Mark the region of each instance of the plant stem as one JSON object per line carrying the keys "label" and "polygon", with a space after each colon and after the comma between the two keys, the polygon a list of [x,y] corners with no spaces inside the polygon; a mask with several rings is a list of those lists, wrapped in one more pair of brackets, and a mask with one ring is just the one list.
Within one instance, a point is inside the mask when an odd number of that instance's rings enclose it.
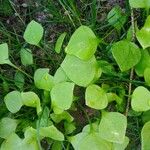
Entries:
{"label": "plant stem", "polygon": [[[132,87],[132,82],[130,82],[128,88],[128,96],[127,103],[126,107],[125,116],[128,116],[128,112],[129,110],[131,97]],[[132,33],[132,40],[134,43],[135,39],[135,31],[134,16],[133,10],[131,7],[131,19]],[[130,72],[130,81],[132,81],[134,76],[134,68],[132,68]]]}

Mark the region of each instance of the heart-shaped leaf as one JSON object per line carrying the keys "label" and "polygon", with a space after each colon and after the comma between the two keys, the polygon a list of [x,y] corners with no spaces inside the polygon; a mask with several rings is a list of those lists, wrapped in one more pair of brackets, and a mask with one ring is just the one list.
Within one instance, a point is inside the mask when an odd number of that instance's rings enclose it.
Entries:
{"label": "heart-shaped leaf", "polygon": [[8,47],[7,43],[2,43],[4,44],[0,44],[0,64],[8,64],[11,62],[9,60]]}
{"label": "heart-shaped leaf", "polygon": [[150,121],[146,123],[145,124],[142,129],[141,133],[142,141],[142,150],[149,150],[150,146]]}
{"label": "heart-shaped leaf", "polygon": [[129,0],[129,3],[132,8],[150,8],[150,0]]}
{"label": "heart-shaped leaf", "polygon": [[140,86],[138,87],[133,91],[131,103],[132,109],[135,111],[146,111],[150,109],[150,92],[144,87]]}
{"label": "heart-shaped leaf", "polygon": [[124,40],[122,41],[120,41],[116,43],[112,46],[112,52],[113,56],[115,59],[117,63],[118,64],[121,71],[126,71],[130,69],[134,66],[140,61],[141,57],[141,53],[139,48],[138,47],[138,46],[131,42]]}
{"label": "heart-shaped leaf", "polygon": [[121,6],[116,6],[114,7],[113,7],[111,11],[108,13],[107,18],[108,21],[110,25],[111,25],[118,30],[120,30],[123,26],[126,21],[126,18],[125,13],[124,15],[120,7]]}
{"label": "heart-shaped leaf", "polygon": [[4,97],[4,100],[8,110],[13,113],[14,113],[18,112],[23,105],[22,98],[21,97],[21,93],[18,91],[13,91],[9,93]]}
{"label": "heart-shaped leaf", "polygon": [[34,74],[34,81],[35,85],[37,88],[49,91],[51,90],[54,84],[54,82],[53,75],[52,77],[49,73],[49,69],[47,68],[39,68],[41,69],[37,69]]}
{"label": "heart-shaped leaf", "polygon": [[68,82],[61,82],[63,83],[59,83],[54,86],[51,91],[51,95],[52,107],[54,111],[54,113],[59,114],[63,112],[65,110],[69,109],[71,106],[73,99],[73,93],[74,87],[74,83]]}
{"label": "heart-shaped leaf", "polygon": [[144,49],[148,47],[150,47],[150,41],[149,43],[150,35],[150,16],[148,16],[145,23],[143,28],[141,30],[137,31],[136,36],[139,42],[143,48]]}
{"label": "heart-shaped leaf", "polygon": [[71,80],[76,84],[80,86],[86,87],[87,86],[92,82],[95,77],[95,76],[97,72],[97,63],[95,57],[92,57],[90,60],[86,61],[80,60],[80,59],[76,57],[71,55],[67,55],[61,65],[61,66],[65,72],[66,74],[69,78]]}
{"label": "heart-shaped leaf", "polygon": [[22,48],[20,52],[21,61],[24,66],[31,65],[33,64],[33,60],[32,51],[29,49]]}
{"label": "heart-shaped leaf", "polygon": [[124,139],[125,139],[125,135],[127,124],[127,119],[123,114],[116,112],[103,112],[101,121],[99,127],[99,133],[101,137],[102,138],[108,141],[118,143],[123,143]]}
{"label": "heart-shaped leaf", "polygon": [[144,49],[146,50],[141,50],[141,58],[139,62],[135,67],[135,70],[138,76],[143,76],[144,74],[144,72],[146,68],[150,68],[150,55],[148,51],[148,49]]}
{"label": "heart-shaped leaf", "polygon": [[1,138],[5,138],[5,139],[11,134],[14,132],[15,132],[16,128],[18,123],[17,120],[9,118],[2,118],[0,122],[0,136]]}
{"label": "heart-shaped leaf", "polygon": [[24,31],[24,36],[23,36],[27,43],[34,45],[38,45],[43,35],[43,28],[40,24],[33,20],[27,25],[25,32]]}
{"label": "heart-shaped leaf", "polygon": [[57,40],[55,47],[55,51],[58,53],[60,53],[62,45],[67,33],[65,32],[61,34]]}
{"label": "heart-shaped leaf", "polygon": [[96,85],[92,84],[93,85],[89,85],[86,89],[85,97],[86,101],[86,105],[92,108],[97,109],[105,109],[103,108],[107,107],[108,101],[107,96],[104,90],[100,87]]}
{"label": "heart-shaped leaf", "polygon": [[97,38],[93,32],[89,27],[85,26],[80,26],[73,34],[65,50],[67,54],[73,55],[83,60],[88,60],[92,57],[93,57],[94,54],[97,48],[98,43],[98,39]]}

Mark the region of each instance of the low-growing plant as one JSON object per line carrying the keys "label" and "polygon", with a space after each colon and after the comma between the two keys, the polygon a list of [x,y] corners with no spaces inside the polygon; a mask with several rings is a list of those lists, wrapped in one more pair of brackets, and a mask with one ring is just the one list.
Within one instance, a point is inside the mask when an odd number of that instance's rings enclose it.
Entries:
{"label": "low-growing plant", "polygon": [[[15,74],[15,84],[20,90],[15,90],[10,92],[4,97],[4,101],[8,110],[13,114],[16,114],[24,108],[28,112],[28,107],[32,107],[36,109],[36,114],[28,117],[34,117],[34,122],[26,122],[26,120],[15,119],[10,115],[1,119],[0,124],[0,136],[3,140],[0,150],[42,150],[42,140],[47,141],[50,149],[55,150],[68,149],[82,150],[86,149],[101,150],[125,150],[130,140],[126,132],[128,124],[127,116],[141,116],[143,120],[144,124],[141,131],[141,150],[150,150],[150,119],[149,115],[150,105],[150,92],[148,88],[150,84],[150,56],[149,51],[150,43],[149,39],[150,35],[150,16],[147,16],[144,26],[140,29],[136,27],[134,19],[133,8],[145,8],[148,12],[150,5],[150,1],[129,0],[131,8],[131,26],[126,37],[116,42],[111,45],[111,53],[112,61],[117,63],[114,65],[100,58],[97,58],[95,54],[98,46],[102,43],[101,39],[97,37],[90,27],[82,25],[76,29],[65,48],[65,57],[53,76],[49,72],[49,68],[40,68],[35,71],[34,76],[32,76],[13,64],[9,58],[9,49],[7,43],[0,44],[0,65],[7,64],[20,71]],[[28,44],[41,48],[40,44],[44,31],[43,27],[33,19],[27,26],[23,36],[27,44],[21,48],[20,53],[21,63],[25,66],[32,65],[34,61],[32,51]],[[119,6],[112,8],[107,17],[109,24],[115,28],[119,34],[126,21],[127,17],[122,17],[122,12]],[[72,111],[78,111],[76,105],[78,104],[85,114],[89,123],[81,130],[76,127],[76,123],[73,116]],[[129,84],[128,92],[123,85],[115,90],[116,85],[114,79],[123,79],[130,74]],[[67,34],[62,32],[56,43],[55,49],[56,53],[63,53],[62,48],[63,42]],[[22,91],[26,76],[28,80],[33,80],[36,88],[31,91]],[[144,77],[145,81],[143,85],[132,87],[134,71],[138,77]],[[96,110],[98,113],[94,118],[90,119],[81,103],[85,98],[85,104],[88,109]],[[104,81],[100,83],[102,75],[111,75],[115,77],[110,84]],[[83,94],[77,96],[76,91]],[[19,126],[21,126],[21,130],[18,130]],[[115,68],[116,64],[119,66]],[[20,134],[21,131],[24,135]],[[25,120],[25,126],[23,124]]]}

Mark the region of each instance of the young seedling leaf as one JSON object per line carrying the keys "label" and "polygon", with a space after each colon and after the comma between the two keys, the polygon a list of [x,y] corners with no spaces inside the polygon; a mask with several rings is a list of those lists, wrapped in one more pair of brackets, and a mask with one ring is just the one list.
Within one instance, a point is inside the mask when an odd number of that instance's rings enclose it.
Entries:
{"label": "young seedling leaf", "polygon": [[150,140],[149,142],[150,138],[150,121],[146,123],[145,124],[142,129],[141,133],[142,143],[142,150],[149,150],[150,146]]}
{"label": "young seedling leaf", "polygon": [[32,65],[33,64],[33,60],[32,51],[30,49],[22,48],[20,52],[21,62],[24,66]]}
{"label": "young seedling leaf", "polygon": [[86,87],[87,86],[92,82],[95,77],[97,70],[97,63],[95,57],[93,56],[90,60],[86,61],[81,60],[78,58],[72,55],[67,55],[61,65],[61,66],[70,80],[71,80],[76,84],[80,86]]}
{"label": "young seedling leaf", "polygon": [[0,44],[0,64],[8,64],[11,62],[9,60],[8,47],[7,43],[2,43],[4,44]]}
{"label": "young seedling leaf", "polygon": [[68,82],[61,82],[63,83],[59,83],[54,86],[51,91],[51,96],[52,106],[54,113],[59,114],[63,112],[65,110],[69,109],[71,106],[73,99],[73,93],[74,87],[74,83]]}
{"label": "young seedling leaf", "polygon": [[133,67],[140,61],[141,57],[141,52],[137,45],[136,45],[133,43],[125,40],[121,40],[123,41],[120,41],[116,43],[112,46],[112,51],[113,57],[114,57],[116,61],[119,66],[119,67],[122,72],[125,71],[126,71],[132,68]]}
{"label": "young seedling leaf", "polygon": [[126,17],[124,13],[123,15],[123,11],[122,13],[120,6],[117,6],[113,7],[111,11],[108,13],[107,18],[108,21],[110,25],[111,25],[118,30],[120,30],[122,28],[126,21]]}
{"label": "young seedling leaf", "polygon": [[67,54],[73,55],[83,60],[88,60],[92,57],[93,57],[94,54],[97,48],[98,44],[98,40],[94,33],[93,32],[89,27],[85,26],[80,26],[73,34],[65,50]]}
{"label": "young seedling leaf", "polygon": [[63,42],[65,38],[67,33],[65,32],[63,33],[59,36],[59,37],[56,42],[55,49],[56,52],[59,53],[60,53],[63,43]]}
{"label": "young seedling leaf", "polygon": [[85,95],[86,105],[92,108],[97,109],[103,109],[107,107],[108,101],[107,96],[105,92],[102,88],[97,85],[91,84],[93,85],[89,85],[86,89]]}
{"label": "young seedling leaf", "polygon": [[71,134],[76,128],[75,123],[71,122],[64,122],[65,133],[67,134]]}
{"label": "young seedling leaf", "polygon": [[13,113],[14,113],[18,112],[23,105],[22,100],[21,93],[17,91],[13,91],[9,93],[4,97],[4,100],[8,110]]}
{"label": "young seedling leaf", "polygon": [[5,139],[9,137],[8,136],[14,132],[15,132],[16,128],[18,123],[17,120],[9,118],[2,118],[0,122],[0,137]]}
{"label": "young seedling leaf", "polygon": [[94,150],[111,150],[112,146],[110,142],[106,141],[100,137],[98,133],[92,132],[90,133],[86,132],[82,132],[70,138],[70,141],[72,145],[75,150],[90,150],[92,148]]}
{"label": "young seedling leaf", "polygon": [[47,68],[39,68],[41,69],[37,69],[35,72],[34,76],[34,80],[35,86],[39,89],[41,89],[49,91],[51,90],[54,84],[54,79],[53,78],[49,73],[49,69]]}
{"label": "young seedling leaf", "polygon": [[[139,42],[143,48],[144,49],[150,47],[150,41],[149,43],[150,35],[150,16],[148,16],[145,23],[143,28],[141,30],[137,31],[136,36]],[[149,3],[150,5],[150,0]]]}
{"label": "young seedling leaf", "polygon": [[146,111],[150,109],[150,92],[145,87],[141,86],[138,87],[133,91],[131,103],[132,109],[135,111]]}
{"label": "young seedling leaf", "polygon": [[22,92],[21,95],[22,99],[22,103],[26,106],[33,107],[35,107],[37,111],[37,115],[38,114],[41,112],[41,107],[40,100],[38,96],[38,95],[33,92]]}
{"label": "young seedling leaf", "polygon": [[42,28],[41,24],[37,23],[36,21],[32,20],[27,26],[25,32],[24,31],[24,36],[23,36],[27,43],[34,45],[38,45],[41,39],[42,39],[43,33],[43,26]]}
{"label": "young seedling leaf", "polygon": [[150,86],[150,68],[146,68],[144,72],[144,78],[147,85]]}
{"label": "young seedling leaf", "polygon": [[129,3],[132,8],[148,8],[146,9],[150,8],[150,0],[129,0]]}
{"label": "young seedling leaf", "polygon": [[44,127],[40,128],[40,135],[43,137],[48,137],[55,140],[59,141],[63,141],[64,139],[64,135],[53,125],[52,125],[48,127]]}
{"label": "young seedling leaf", "polygon": [[144,72],[146,68],[150,68],[150,55],[148,51],[148,49],[144,49],[146,50],[141,50],[141,58],[139,62],[135,67],[135,71],[138,76],[142,77],[144,74]]}
{"label": "young seedling leaf", "polygon": [[118,143],[123,143],[124,139],[125,139],[125,135],[127,124],[127,119],[123,114],[116,112],[103,112],[101,121],[99,127],[99,133],[101,137],[102,138],[108,141]]}

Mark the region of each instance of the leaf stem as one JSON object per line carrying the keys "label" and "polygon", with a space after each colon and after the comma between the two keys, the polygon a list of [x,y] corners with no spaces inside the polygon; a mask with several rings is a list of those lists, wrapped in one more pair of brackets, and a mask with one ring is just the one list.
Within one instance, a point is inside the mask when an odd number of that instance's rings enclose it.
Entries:
{"label": "leaf stem", "polygon": [[[128,116],[128,112],[129,110],[131,97],[132,87],[132,82],[130,82],[128,88],[128,97],[126,107],[125,116]],[[131,7],[131,20],[132,34],[132,40],[134,43],[135,39],[135,31],[134,16],[133,10]],[[132,68],[130,72],[130,81],[132,81],[134,76],[134,68]]]}

